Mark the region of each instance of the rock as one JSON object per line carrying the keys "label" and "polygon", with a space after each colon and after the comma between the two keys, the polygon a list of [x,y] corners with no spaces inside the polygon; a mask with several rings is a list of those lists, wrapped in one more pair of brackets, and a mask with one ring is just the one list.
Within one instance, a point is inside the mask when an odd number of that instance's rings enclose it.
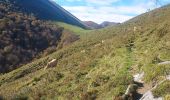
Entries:
{"label": "rock", "polygon": [[97,47],[101,46],[101,43],[99,43],[94,46]]}
{"label": "rock", "polygon": [[87,51],[83,50],[82,49],[81,53],[85,53]]}
{"label": "rock", "polygon": [[144,82],[142,80],[144,76],[144,72],[140,73],[139,73],[133,76],[134,77],[134,81],[139,82]]}
{"label": "rock", "polygon": [[[167,80],[170,80],[170,75],[168,75],[167,74],[166,79],[163,80],[157,84],[152,88],[151,88],[146,92],[145,92],[141,98],[138,100],[163,100],[163,97],[155,98],[154,97],[151,91],[156,88],[156,87],[162,83]],[[144,72],[140,73],[139,73],[133,76],[134,77],[134,81],[136,82],[140,82],[143,83],[142,78],[143,80],[144,74]],[[163,65],[170,64],[170,61],[166,61],[166,62],[159,63],[159,65]],[[143,88],[144,88],[144,87],[143,86]]]}
{"label": "rock", "polygon": [[106,40],[102,40],[102,45],[105,41]]}
{"label": "rock", "polygon": [[137,31],[137,27],[135,26],[134,25],[133,31],[136,32]]}
{"label": "rock", "polygon": [[168,80],[170,80],[170,75],[167,75],[166,78]]}
{"label": "rock", "polygon": [[154,97],[151,91],[154,89],[159,85],[166,81],[166,80],[170,80],[170,75],[168,75],[167,74],[166,79],[163,80],[157,84],[151,89],[146,92],[142,97],[140,100],[163,100],[163,97],[155,98]]}
{"label": "rock", "polygon": [[157,64],[159,65],[166,65],[170,64],[170,61],[165,61],[163,62]]}
{"label": "rock", "polygon": [[58,60],[55,59],[51,60],[51,61],[47,63],[46,67],[43,69],[46,69],[50,67],[55,67],[57,63],[57,61]]}
{"label": "rock", "polygon": [[163,98],[162,97],[156,98],[155,99],[150,89],[149,91],[144,94],[140,100],[163,100]]}

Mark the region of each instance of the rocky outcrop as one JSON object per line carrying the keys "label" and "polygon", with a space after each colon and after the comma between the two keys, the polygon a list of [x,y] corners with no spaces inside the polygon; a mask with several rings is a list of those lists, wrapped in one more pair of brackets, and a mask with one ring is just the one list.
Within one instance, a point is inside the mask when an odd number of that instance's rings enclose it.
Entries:
{"label": "rocky outcrop", "polygon": [[[152,90],[156,88],[157,86],[161,84],[167,80],[170,80],[170,75],[167,75],[164,80],[163,80],[155,85],[153,88],[149,87],[149,85],[145,84],[142,80],[144,76],[144,72],[140,73],[139,73],[135,75],[134,76],[134,80],[137,82],[142,82],[143,86],[144,87],[141,87],[138,91],[138,93],[140,93],[144,95],[138,100],[163,100],[163,97],[155,98],[154,97],[152,93]],[[165,62],[161,64],[167,64],[167,62],[165,63]]]}
{"label": "rocky outcrop", "polygon": [[154,98],[153,94],[152,93],[150,89],[149,91],[148,91],[144,94],[140,100],[163,100],[163,98],[162,97],[158,98]]}

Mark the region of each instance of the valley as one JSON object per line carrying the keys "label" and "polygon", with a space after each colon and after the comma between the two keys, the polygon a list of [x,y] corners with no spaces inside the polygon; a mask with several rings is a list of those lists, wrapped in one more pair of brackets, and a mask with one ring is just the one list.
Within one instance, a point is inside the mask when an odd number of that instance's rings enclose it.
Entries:
{"label": "valley", "polygon": [[[137,92],[144,96],[148,91],[153,95],[153,100],[157,98],[163,98],[163,100],[170,100],[170,81],[168,76],[170,75],[170,63],[166,63],[170,61],[170,5],[164,6],[138,16],[118,25],[106,27],[101,29],[88,30],[74,25],[67,24],[64,22],[39,20],[39,18],[33,17],[15,12],[22,19],[32,22],[32,18],[35,18],[36,25],[30,24],[32,28],[29,30],[37,30],[33,28],[40,28],[41,31],[31,31],[31,34],[40,34],[36,37],[42,37],[44,38],[49,42],[42,43],[43,48],[39,51],[34,50],[37,48],[41,48],[36,45],[33,49],[28,47],[25,49],[21,45],[15,44],[15,41],[9,40],[10,32],[4,33],[4,37],[2,34],[3,31],[8,29],[9,21],[7,21],[8,24],[3,27],[0,25],[1,38],[0,42],[2,44],[4,38],[10,41],[8,44],[0,45],[0,50],[4,52],[4,47],[9,44],[20,47],[28,53],[28,49],[36,53],[36,56],[31,56],[31,59],[25,63],[20,62],[8,72],[0,74],[0,99],[5,100],[127,100],[122,98],[131,84],[135,84],[135,82],[142,82],[143,87],[137,86],[139,87],[134,94],[132,92],[132,97]],[[1,2],[0,10],[3,11],[0,23],[3,23],[4,17],[9,16],[5,11]],[[55,58],[56,64],[52,67],[45,68],[49,62],[54,61]],[[29,31],[20,32],[17,27],[10,26],[11,29],[15,28],[17,32],[29,35]],[[52,47],[56,48],[49,53],[42,53]],[[14,21],[14,26],[22,24],[22,22],[18,23]],[[2,63],[1,59],[1,55],[5,55],[6,53],[0,53],[0,62]],[[7,68],[2,64],[0,69]],[[140,100],[147,100],[147,98],[143,99],[141,95]],[[24,31],[26,26],[22,25]],[[15,14],[14,19],[18,18]],[[17,38],[18,41],[23,38]],[[16,54],[14,51],[10,54]],[[41,39],[36,41],[41,41],[44,39]],[[33,38],[28,36],[31,40]],[[134,100],[139,100],[137,99],[131,98]],[[44,35],[41,33],[47,33]],[[47,43],[47,46],[43,45]]]}

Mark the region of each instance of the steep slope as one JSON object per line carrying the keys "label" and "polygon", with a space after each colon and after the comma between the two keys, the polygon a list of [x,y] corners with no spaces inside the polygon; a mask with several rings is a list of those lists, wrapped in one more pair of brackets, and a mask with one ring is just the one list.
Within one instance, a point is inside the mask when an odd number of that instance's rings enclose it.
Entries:
{"label": "steep slope", "polygon": [[[11,8],[15,8],[14,6],[4,1],[1,1],[0,6],[0,73],[8,72],[14,69],[21,64],[26,63],[36,57],[45,50],[47,54],[57,49],[55,48],[61,46],[71,43],[79,38],[77,36],[65,31],[64,28],[54,25],[49,22],[47,22],[37,19],[36,17],[13,11]],[[48,49],[48,50],[45,49],[49,48]]]}
{"label": "steep slope", "polygon": [[[144,77],[143,81],[147,84],[151,84],[153,87],[157,85],[159,86],[153,90],[154,97],[160,97],[160,96],[168,98],[170,94],[170,81],[168,80],[164,81],[163,83],[158,85],[161,81],[165,79],[170,73],[170,69],[169,64],[165,65],[161,64],[167,61],[170,61],[170,17],[170,5],[166,6],[136,17],[120,25],[114,27],[110,27],[100,30],[93,31],[84,35],[81,39],[73,44],[54,53],[45,57],[36,60],[29,64],[25,65],[18,69],[9,73],[0,76],[0,95],[5,99],[45,99],[74,100],[119,100],[121,96],[125,93],[127,88],[129,84],[133,82],[133,76],[138,73],[144,72]],[[53,68],[44,69],[44,68],[50,60],[55,59],[57,60],[57,65]]]}
{"label": "steep slope", "polygon": [[31,14],[35,14],[33,15],[40,19],[56,21],[60,21],[66,23],[78,26],[83,28],[87,28],[85,24],[84,24],[77,18],[63,8],[51,0],[7,0],[14,4],[14,6],[16,6],[19,8],[16,10],[22,10],[20,11],[25,12]]}

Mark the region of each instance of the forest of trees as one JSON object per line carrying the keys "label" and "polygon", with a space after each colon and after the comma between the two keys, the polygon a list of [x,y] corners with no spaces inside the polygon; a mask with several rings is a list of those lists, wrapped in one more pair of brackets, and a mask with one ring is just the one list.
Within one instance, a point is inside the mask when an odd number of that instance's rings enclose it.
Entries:
{"label": "forest of trees", "polygon": [[3,73],[8,72],[14,69],[20,65],[25,63],[31,60],[35,57],[41,52],[45,50],[49,47],[53,48],[55,49],[61,40],[62,34],[64,28],[51,24],[50,23],[45,21],[39,20],[32,15],[28,15],[15,10],[12,4],[9,3],[10,2],[0,1],[0,73]]}

